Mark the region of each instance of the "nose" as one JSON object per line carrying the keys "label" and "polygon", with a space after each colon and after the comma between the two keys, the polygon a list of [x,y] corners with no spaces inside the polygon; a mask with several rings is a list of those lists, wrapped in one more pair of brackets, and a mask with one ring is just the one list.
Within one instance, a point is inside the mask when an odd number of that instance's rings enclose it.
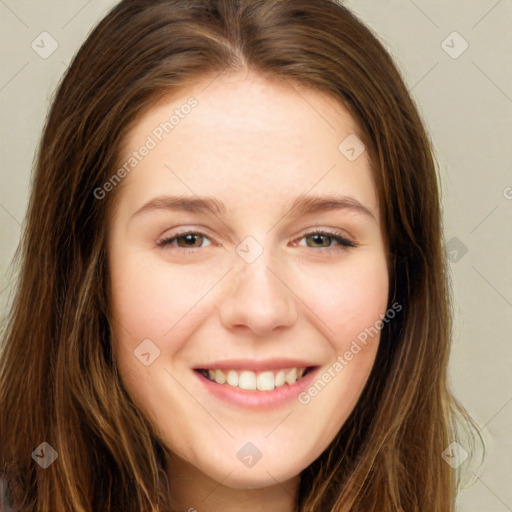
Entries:
{"label": "nose", "polygon": [[255,261],[249,264],[242,260],[237,261],[235,268],[228,276],[229,284],[226,288],[220,307],[220,315],[222,323],[227,329],[244,329],[250,331],[257,336],[264,336],[280,328],[289,328],[296,323],[298,316],[296,297],[293,292],[293,283],[287,283],[279,273],[277,265],[266,257],[265,252]]}

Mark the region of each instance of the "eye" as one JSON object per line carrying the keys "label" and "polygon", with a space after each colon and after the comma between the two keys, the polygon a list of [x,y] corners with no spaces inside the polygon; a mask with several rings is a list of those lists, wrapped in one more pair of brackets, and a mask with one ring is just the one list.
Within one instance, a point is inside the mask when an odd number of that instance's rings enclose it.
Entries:
{"label": "eye", "polygon": [[[319,231],[314,231],[305,234],[301,239],[310,240],[314,245],[305,244],[311,248],[322,248],[331,250],[334,244],[342,247],[334,248],[334,250],[341,250],[343,247],[354,248],[358,246],[339,232]],[[296,241],[293,245],[297,245]]]}
{"label": "eye", "polygon": [[202,247],[202,242],[205,240],[210,240],[203,233],[197,232],[184,232],[171,237],[164,238],[158,241],[156,245],[163,247],[170,245],[176,245],[176,250],[188,252],[195,249]]}
{"label": "eye", "polygon": [[[358,246],[339,232],[319,231],[313,231],[303,235],[299,240],[310,240],[313,245],[306,244],[307,247],[331,250],[342,250],[344,247],[349,248],[354,248]],[[206,239],[209,243],[206,245],[212,245],[209,239],[205,234],[198,232],[187,231],[170,236],[162,239],[157,242],[157,246],[164,247],[174,245],[177,252],[194,252],[194,250],[204,247],[203,243]],[[296,240],[292,245],[304,245],[298,244]]]}

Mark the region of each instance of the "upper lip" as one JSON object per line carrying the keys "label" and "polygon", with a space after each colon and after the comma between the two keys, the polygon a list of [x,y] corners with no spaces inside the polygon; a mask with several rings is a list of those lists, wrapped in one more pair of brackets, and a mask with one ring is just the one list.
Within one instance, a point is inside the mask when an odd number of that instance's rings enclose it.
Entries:
{"label": "upper lip", "polygon": [[291,368],[304,368],[317,366],[309,361],[294,359],[270,359],[258,361],[253,359],[233,359],[231,360],[226,360],[209,363],[195,367],[194,370],[207,369],[216,370],[214,369],[225,370],[236,369],[254,371],[256,372],[276,370]]}

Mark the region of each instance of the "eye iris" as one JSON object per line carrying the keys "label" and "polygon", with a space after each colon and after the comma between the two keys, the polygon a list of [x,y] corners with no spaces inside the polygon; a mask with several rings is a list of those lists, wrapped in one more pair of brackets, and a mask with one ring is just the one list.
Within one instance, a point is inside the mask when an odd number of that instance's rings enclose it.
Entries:
{"label": "eye iris", "polygon": [[[312,234],[314,235],[309,235],[308,238],[312,239],[314,242],[314,244],[319,244],[321,248],[322,247],[329,247],[330,243],[331,237],[321,234]],[[326,243],[322,243],[322,238],[324,242],[328,242]]]}
{"label": "eye iris", "polygon": [[[204,238],[200,235],[194,234],[187,234],[179,237],[177,237],[178,245],[181,246],[179,242],[181,241],[185,241],[186,242],[185,247],[199,247],[201,246],[202,238]],[[194,244],[194,239],[197,243],[197,240],[199,240],[199,244]]]}

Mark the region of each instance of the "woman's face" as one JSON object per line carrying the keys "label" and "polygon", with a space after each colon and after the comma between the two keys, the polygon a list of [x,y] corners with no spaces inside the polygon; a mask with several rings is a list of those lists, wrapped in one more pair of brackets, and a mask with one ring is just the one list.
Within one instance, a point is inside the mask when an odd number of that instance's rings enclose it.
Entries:
{"label": "woman's face", "polygon": [[185,464],[232,488],[260,488],[292,479],[317,458],[334,438],[357,402],[373,364],[379,340],[378,327],[387,307],[388,273],[385,243],[379,220],[379,207],[367,153],[355,135],[357,126],[347,111],[327,95],[293,85],[267,81],[253,74],[231,74],[202,82],[158,104],[141,117],[124,142],[120,167],[127,164],[96,197],[117,191],[119,203],[109,228],[109,264],[112,284],[113,344],[123,382],[136,403],[152,418],[168,448]]}

